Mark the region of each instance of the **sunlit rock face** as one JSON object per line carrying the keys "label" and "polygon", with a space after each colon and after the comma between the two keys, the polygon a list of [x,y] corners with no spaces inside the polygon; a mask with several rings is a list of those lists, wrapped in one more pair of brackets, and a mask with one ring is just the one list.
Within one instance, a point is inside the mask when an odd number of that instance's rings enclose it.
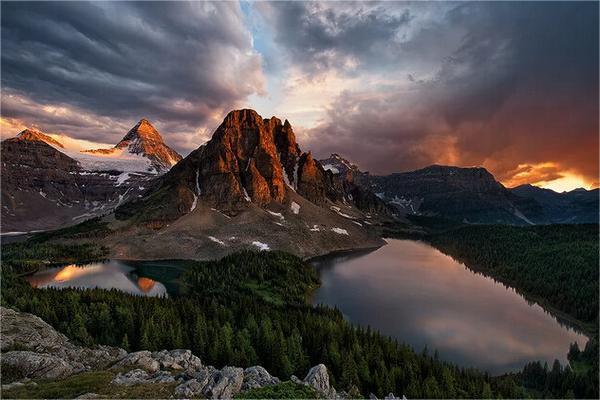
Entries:
{"label": "sunlit rock face", "polygon": [[[163,205],[159,219],[172,220],[190,211],[199,199],[221,210],[235,212],[250,202],[262,207],[272,203],[284,204],[288,199],[290,191],[294,191],[316,204],[324,203],[328,194],[334,193],[336,189],[318,161],[314,160],[310,153],[302,153],[298,145],[292,128],[288,121],[282,122],[277,118],[264,119],[253,110],[245,109],[230,112],[214,133],[210,141],[193,152],[165,175],[160,186],[164,191],[159,195]],[[128,205],[120,209],[123,213],[127,212]],[[335,201],[337,196],[329,196]]]}

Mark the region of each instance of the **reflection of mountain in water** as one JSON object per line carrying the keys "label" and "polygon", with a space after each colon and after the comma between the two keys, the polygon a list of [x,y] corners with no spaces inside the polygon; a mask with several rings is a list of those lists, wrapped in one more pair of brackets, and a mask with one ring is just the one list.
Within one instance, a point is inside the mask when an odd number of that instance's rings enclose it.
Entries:
{"label": "reflection of mountain in water", "polygon": [[138,274],[134,272],[129,272],[131,273],[126,274],[127,278],[143,293],[148,293],[156,286],[156,281],[146,277],[142,277],[138,275]]}
{"label": "reflection of mountain in water", "polygon": [[36,273],[26,278],[33,287],[40,288],[88,288],[115,289],[132,294],[148,296],[166,296],[167,292],[165,286],[161,283],[147,277],[139,276],[135,269],[116,260],[112,260],[104,263],[94,263],[82,266],[72,265],[47,269]]}

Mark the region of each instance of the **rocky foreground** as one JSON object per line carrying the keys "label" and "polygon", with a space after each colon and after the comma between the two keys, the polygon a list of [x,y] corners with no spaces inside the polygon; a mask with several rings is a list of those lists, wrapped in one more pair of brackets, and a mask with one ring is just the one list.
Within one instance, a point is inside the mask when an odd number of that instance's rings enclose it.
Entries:
{"label": "rocky foreground", "polygon": [[[115,373],[109,385],[124,387],[159,384],[170,385],[172,392],[169,397],[180,398],[231,398],[241,392],[280,384],[282,380],[273,376],[261,366],[242,368],[227,366],[220,369],[206,365],[189,350],[178,349],[169,351],[165,350],[155,352],[143,351],[129,353],[118,347],[100,346],[92,349],[76,345],[37,316],[0,307],[2,324],[0,342],[2,374],[2,397],[9,397],[12,390],[50,380],[56,381],[91,371],[110,371]],[[338,392],[330,385],[328,371],[322,363],[311,368],[303,380],[293,376],[289,380],[295,384],[314,388],[319,397],[334,399],[344,398],[348,395],[342,391]],[[92,398],[103,397],[95,393],[83,393],[79,398]]]}

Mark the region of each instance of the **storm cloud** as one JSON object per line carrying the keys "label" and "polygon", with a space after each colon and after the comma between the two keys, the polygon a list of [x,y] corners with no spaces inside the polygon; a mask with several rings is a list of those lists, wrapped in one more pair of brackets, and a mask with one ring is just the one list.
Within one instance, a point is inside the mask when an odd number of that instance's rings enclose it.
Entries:
{"label": "storm cloud", "polygon": [[[243,15],[237,3],[154,3],[113,3],[109,2],[83,3],[4,3],[2,7],[2,81],[3,91],[39,104],[39,118],[32,118],[36,110],[19,107],[19,102],[3,102],[3,117],[25,119],[43,124],[44,129],[72,128],[71,134],[79,135],[86,139],[99,140],[98,133],[91,124],[80,126],[74,118],[71,126],[60,123],[60,114],[52,124],[42,106],[66,108],[76,113],[86,113],[130,124],[145,116],[165,127],[189,134],[200,126],[226,111],[251,94],[262,92],[264,83],[260,55],[253,51],[250,35],[244,26]],[[106,142],[112,142],[122,136],[122,131],[101,139]]]}
{"label": "storm cloud", "polygon": [[[296,37],[285,34],[276,36],[283,50],[289,52],[297,65],[314,74],[322,53],[329,56],[327,65],[349,75],[356,73],[343,68],[348,57],[371,72],[383,70],[379,85],[358,87],[341,93],[331,104],[322,123],[309,130],[305,144],[322,156],[338,151],[368,170],[379,173],[418,168],[433,163],[486,166],[505,181],[520,167],[551,162],[560,170],[572,170],[595,182],[598,175],[598,3],[447,3],[435,18],[430,18],[430,4],[399,4],[408,10],[397,10],[397,15],[406,15],[402,23],[379,25],[384,15],[376,11],[356,11],[352,17],[346,9],[320,8],[311,4],[271,5],[277,16],[289,26],[308,27],[312,35]],[[339,46],[335,40],[345,36],[354,26],[361,26],[361,41],[345,40],[346,46]],[[381,50],[386,46],[392,53],[374,59],[372,49]],[[375,62],[382,63],[377,67],[368,67]]]}
{"label": "storm cloud", "polygon": [[172,147],[185,154],[205,141],[230,109],[245,107],[256,108],[262,115],[289,118],[303,147],[323,156],[336,151],[356,162],[362,169],[382,173],[415,169],[434,163],[464,166],[483,165],[508,185],[559,179],[567,173],[598,183],[598,3],[594,2],[216,2],[155,2],[29,3],[3,2],[2,6],[2,126],[12,130],[33,124],[42,130],[105,143],[115,143],[140,117],[150,118]]}

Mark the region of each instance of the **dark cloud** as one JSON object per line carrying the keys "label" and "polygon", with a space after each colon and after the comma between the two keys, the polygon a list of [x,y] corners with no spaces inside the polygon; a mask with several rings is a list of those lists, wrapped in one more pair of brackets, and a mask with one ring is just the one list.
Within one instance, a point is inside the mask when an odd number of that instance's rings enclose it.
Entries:
{"label": "dark cloud", "polygon": [[263,11],[269,21],[274,24],[275,39],[292,58],[292,62],[312,71],[326,70],[332,68],[352,70],[357,67],[376,66],[385,66],[389,60],[396,57],[400,44],[400,28],[409,24],[412,18],[408,9],[401,3],[383,3],[374,7],[370,3],[344,2],[327,3],[307,2],[274,2],[263,5]]}
{"label": "dark cloud", "polygon": [[598,174],[598,3],[537,3],[481,3],[459,3],[445,13],[443,18],[415,29],[403,48],[415,51],[431,43],[431,38],[436,36],[441,43],[458,31],[462,32],[459,45],[452,49],[451,55],[440,62],[437,73],[422,82],[413,76],[405,84],[383,90],[366,88],[341,94],[331,107],[324,123],[309,132],[308,146],[314,148],[322,155],[334,151],[342,152],[365,168],[381,173],[422,167],[434,162],[489,166],[501,179],[508,179],[519,164],[555,163],[564,170],[573,170],[596,182]]}
{"label": "dark cloud", "polygon": [[[63,106],[79,111],[130,123],[144,117],[190,131],[212,119],[216,112],[220,114],[251,94],[263,91],[263,81],[260,56],[252,50],[251,38],[244,25],[243,15],[237,3],[167,2],[26,3],[2,2],[2,90],[26,97],[40,105]],[[59,117],[51,118],[39,110],[23,107],[19,102],[3,103],[3,117],[22,118],[39,123],[52,118],[49,130],[61,126],[76,128],[79,122],[90,128],[90,124],[75,120],[61,122]],[[82,132],[70,131],[66,133],[96,140],[91,129]],[[123,133],[115,131],[113,140]]]}

